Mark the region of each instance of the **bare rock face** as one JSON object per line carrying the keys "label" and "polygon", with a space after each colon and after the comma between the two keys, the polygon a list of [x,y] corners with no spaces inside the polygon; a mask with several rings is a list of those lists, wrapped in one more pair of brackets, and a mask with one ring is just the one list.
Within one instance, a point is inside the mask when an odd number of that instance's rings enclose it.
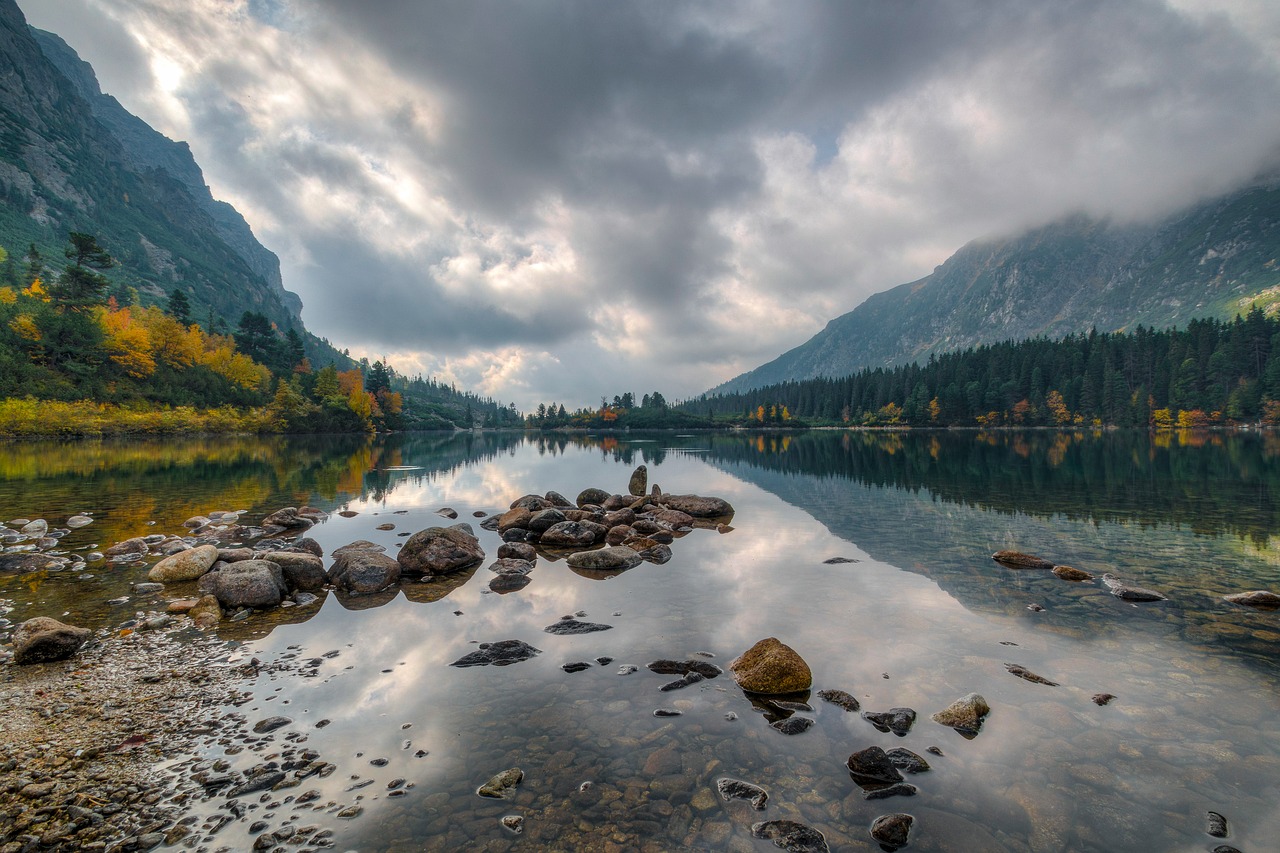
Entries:
{"label": "bare rock face", "polygon": [[88,629],[66,624],[49,617],[35,617],[20,624],[13,632],[14,664],[32,664],[63,660],[75,654],[92,634]]}
{"label": "bare rock face", "polygon": [[449,574],[473,566],[484,559],[485,553],[477,538],[469,532],[458,527],[443,528],[433,527],[416,533],[407,540],[397,555],[404,573],[422,575],[436,575]]}
{"label": "bare rock face", "polygon": [[179,582],[196,580],[206,573],[218,559],[219,551],[215,545],[201,545],[169,556],[155,564],[148,573],[149,580],[162,583]]}
{"label": "bare rock face", "polygon": [[739,686],[745,691],[766,694],[777,694],[799,692],[809,689],[812,684],[812,674],[808,665],[798,653],[775,638],[767,638],[758,642],[728,665]]}

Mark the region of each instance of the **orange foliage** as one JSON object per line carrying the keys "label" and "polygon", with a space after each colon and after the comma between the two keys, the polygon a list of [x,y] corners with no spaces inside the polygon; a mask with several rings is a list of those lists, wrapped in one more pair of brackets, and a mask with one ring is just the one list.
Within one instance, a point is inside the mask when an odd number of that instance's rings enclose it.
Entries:
{"label": "orange foliage", "polygon": [[152,342],[148,329],[141,323],[135,321],[132,311],[128,308],[117,311],[102,309],[97,312],[97,320],[104,334],[104,344],[110,360],[121,366],[127,375],[137,378],[144,378],[154,373],[156,365],[152,350]]}

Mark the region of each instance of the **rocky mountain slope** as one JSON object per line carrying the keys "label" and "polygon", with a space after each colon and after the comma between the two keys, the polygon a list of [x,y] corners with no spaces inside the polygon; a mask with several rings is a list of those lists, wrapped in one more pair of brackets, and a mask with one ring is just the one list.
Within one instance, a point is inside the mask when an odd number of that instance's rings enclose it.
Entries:
{"label": "rocky mountain slope", "polygon": [[964,246],[929,276],[874,295],[850,312],[835,319],[808,342],[708,393],[735,392],[791,380],[848,375],[862,368],[924,362],[933,354],[964,349],[981,344],[1041,336],[1058,337],[1095,328],[1101,331],[1129,330],[1140,324],[1162,328],[1182,324],[1195,317],[1231,318],[1256,304],[1272,312],[1280,306],[1280,179],[1274,176],[1238,192],[1200,204],[1154,224],[1124,225],[1078,216],[1007,239],[974,242]]}
{"label": "rocky mountain slope", "polygon": [[284,328],[301,327],[301,301],[282,287],[277,257],[258,243],[243,217],[230,206],[213,198],[186,144],[166,139],[101,91],[91,67],[57,36],[30,28],[13,0],[0,0],[0,245],[19,256],[34,242],[51,266],[60,266],[68,230],[93,233],[120,263],[112,278],[137,290],[145,303],[163,302],[174,289],[183,288],[194,307],[193,315],[203,321],[211,313],[234,327],[244,310],[260,312]]}

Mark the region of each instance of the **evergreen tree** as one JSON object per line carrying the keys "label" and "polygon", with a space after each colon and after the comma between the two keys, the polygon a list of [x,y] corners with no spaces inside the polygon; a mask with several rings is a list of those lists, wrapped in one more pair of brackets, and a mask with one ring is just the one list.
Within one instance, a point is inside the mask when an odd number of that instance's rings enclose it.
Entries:
{"label": "evergreen tree", "polygon": [[185,292],[179,288],[175,288],[170,294],[166,308],[166,312],[184,326],[190,325],[192,321],[191,316],[191,304]]}
{"label": "evergreen tree", "polygon": [[98,271],[108,269],[115,265],[115,261],[97,242],[94,236],[78,232],[69,232],[69,245],[65,250],[65,255],[73,263],[62,272],[54,286],[50,290],[50,294],[56,304],[65,309],[75,311],[83,311],[105,302],[105,295],[110,282]]}

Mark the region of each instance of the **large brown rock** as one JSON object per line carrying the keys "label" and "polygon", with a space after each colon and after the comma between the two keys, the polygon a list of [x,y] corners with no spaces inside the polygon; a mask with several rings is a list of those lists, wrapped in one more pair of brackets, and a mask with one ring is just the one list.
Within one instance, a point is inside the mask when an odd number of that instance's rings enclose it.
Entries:
{"label": "large brown rock", "polygon": [[297,551],[277,551],[263,554],[262,558],[279,565],[287,586],[292,590],[315,592],[323,588],[326,581],[326,574],[322,559],[314,554]]}
{"label": "large brown rock", "polygon": [[201,545],[172,555],[163,559],[154,565],[147,574],[150,581],[165,583],[189,581],[198,579],[210,569],[219,556],[219,549],[213,545]]}
{"label": "large brown rock", "polygon": [[216,573],[211,573],[212,593],[223,606],[229,609],[244,607],[261,609],[278,606],[287,590],[280,567],[274,563],[264,560],[256,559],[222,565]]}
{"label": "large brown rock", "polygon": [[448,528],[433,527],[417,532],[406,541],[397,556],[404,573],[420,575],[439,575],[457,572],[481,562],[486,555],[477,538],[467,531],[455,526]]}
{"label": "large brown rock", "polygon": [[534,514],[526,507],[518,506],[510,509],[499,517],[497,524],[497,530],[501,533],[514,528],[527,528],[531,519]]}
{"label": "large brown rock", "polygon": [[549,548],[572,548],[587,547],[597,541],[597,536],[603,540],[603,534],[598,534],[598,530],[602,525],[595,525],[590,522],[566,521],[554,525],[542,533],[540,544]]}
{"label": "large brown rock", "polygon": [[730,515],[734,513],[733,507],[726,501],[721,498],[695,495],[674,495],[664,494],[658,499],[663,506],[686,513],[697,518],[710,518]]}
{"label": "large brown rock", "polygon": [[14,664],[31,664],[63,660],[75,654],[92,634],[88,629],[66,624],[49,617],[35,617],[20,624],[13,632],[12,641],[14,648]]}
{"label": "large brown rock", "polygon": [[645,496],[648,488],[648,474],[646,465],[641,464],[633,472],[629,480],[628,489],[629,494],[636,496]]}
{"label": "large brown rock", "polygon": [[808,665],[798,653],[775,638],[762,639],[728,665],[739,686],[745,691],[766,694],[793,693],[809,689],[812,684],[812,674]]}
{"label": "large brown rock", "polygon": [[329,579],[336,588],[360,595],[367,595],[381,591],[398,583],[402,573],[402,564],[380,550],[348,547],[334,551],[334,562],[329,571]]}
{"label": "large brown rock", "polygon": [[202,597],[187,611],[187,615],[194,621],[197,627],[208,628],[218,624],[222,618],[222,608],[216,596],[210,594]]}

